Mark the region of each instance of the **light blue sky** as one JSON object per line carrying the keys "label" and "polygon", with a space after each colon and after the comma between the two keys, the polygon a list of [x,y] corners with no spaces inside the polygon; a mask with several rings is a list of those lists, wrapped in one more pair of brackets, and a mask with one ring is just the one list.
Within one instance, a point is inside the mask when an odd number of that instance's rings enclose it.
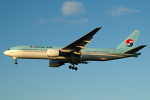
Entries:
{"label": "light blue sky", "polygon": [[[115,0],[111,1],[105,0],[87,0],[81,1],[77,0],[73,1],[57,0],[1,0],[0,3],[0,59],[0,100],[144,100],[150,100],[150,52],[150,32],[149,28],[150,24],[150,0]],[[68,69],[69,63],[59,68],[49,68],[48,60],[18,60],[19,65],[15,65],[13,59],[3,54],[4,51],[10,47],[22,45],[32,45],[55,46],[65,46],[84,35],[96,27],[103,27],[94,37],[91,42],[87,47],[115,48],[131,33],[135,30],[141,30],[141,33],[135,46],[144,45],[148,45],[147,47],[141,50],[142,54],[139,58],[132,58],[103,62],[93,62],[86,65],[78,65],[79,71],[73,71]]]}

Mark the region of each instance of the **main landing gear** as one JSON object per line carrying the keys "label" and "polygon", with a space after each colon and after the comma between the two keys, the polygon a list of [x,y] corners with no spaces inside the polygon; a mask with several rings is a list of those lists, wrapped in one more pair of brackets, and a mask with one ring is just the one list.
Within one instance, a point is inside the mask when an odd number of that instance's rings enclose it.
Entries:
{"label": "main landing gear", "polygon": [[73,64],[72,67],[70,64],[69,69],[76,70],[77,72],[78,68],[76,66],[75,68]]}

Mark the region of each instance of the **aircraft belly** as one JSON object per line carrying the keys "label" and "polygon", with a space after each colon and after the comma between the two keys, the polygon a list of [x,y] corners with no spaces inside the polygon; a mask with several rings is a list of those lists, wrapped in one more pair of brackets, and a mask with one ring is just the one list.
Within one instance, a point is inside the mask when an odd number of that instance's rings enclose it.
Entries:
{"label": "aircraft belly", "polygon": [[98,53],[92,54],[93,53],[89,54],[82,54],[82,60],[85,61],[103,61],[112,60],[124,58],[127,57],[125,55],[115,54],[102,53]]}

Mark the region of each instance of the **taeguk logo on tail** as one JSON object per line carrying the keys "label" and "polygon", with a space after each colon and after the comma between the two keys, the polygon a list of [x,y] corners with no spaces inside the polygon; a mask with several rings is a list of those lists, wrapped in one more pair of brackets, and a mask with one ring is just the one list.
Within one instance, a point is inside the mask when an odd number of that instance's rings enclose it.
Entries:
{"label": "taeguk logo on tail", "polygon": [[128,39],[126,40],[126,44],[128,47],[132,47],[134,45],[134,41],[132,39]]}

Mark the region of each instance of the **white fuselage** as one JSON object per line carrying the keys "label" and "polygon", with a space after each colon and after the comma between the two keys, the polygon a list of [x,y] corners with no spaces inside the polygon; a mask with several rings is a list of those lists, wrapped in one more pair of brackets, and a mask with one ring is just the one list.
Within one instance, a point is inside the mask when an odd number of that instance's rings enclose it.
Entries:
{"label": "white fuselage", "polygon": [[[13,57],[13,59],[21,58],[22,59],[49,59],[54,60],[65,61],[69,61],[67,60],[71,58],[62,56],[56,57],[49,57],[48,58],[47,53],[46,51],[34,50],[8,50],[3,53],[8,56]],[[129,57],[133,56],[131,55],[120,54],[110,53],[104,53],[100,52],[102,53],[96,52],[82,52],[81,62],[82,61],[104,61],[118,59]]]}

